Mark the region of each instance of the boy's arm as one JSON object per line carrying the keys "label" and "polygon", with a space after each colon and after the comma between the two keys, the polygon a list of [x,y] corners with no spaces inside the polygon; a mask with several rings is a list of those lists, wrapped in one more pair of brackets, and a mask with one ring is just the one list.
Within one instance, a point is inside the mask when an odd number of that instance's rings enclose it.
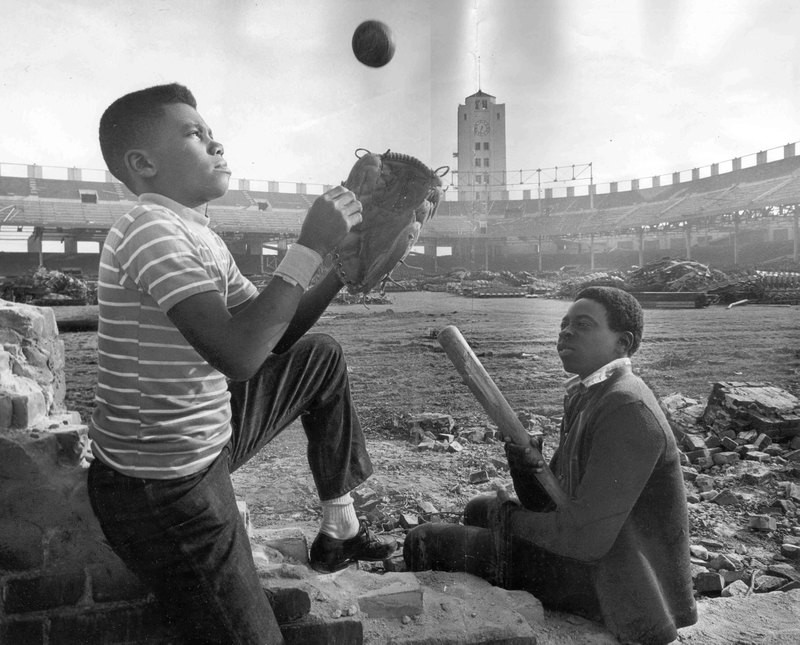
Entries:
{"label": "boy's arm", "polygon": [[[174,305],[167,313],[170,319],[204,359],[225,375],[234,380],[245,380],[255,373],[291,326],[291,338],[299,337],[316,321],[335,293],[335,282],[327,278],[316,288],[304,295],[302,287],[290,284],[281,278],[274,278],[260,294],[245,305],[229,311],[221,294],[216,291],[208,291],[190,296]],[[303,224],[298,242],[324,256],[345,237],[351,226],[359,222],[361,206],[352,193],[337,185],[315,201]],[[290,344],[282,343],[284,350]],[[298,311],[302,300],[302,311]]]}
{"label": "boy's arm", "polygon": [[644,488],[663,452],[665,444],[658,422],[642,402],[631,402],[615,409],[600,421],[594,433],[589,459],[574,498],[567,504],[550,513],[524,512],[516,514],[512,519],[512,530],[544,549],[560,555],[587,562],[599,559],[612,547],[622,527]]}

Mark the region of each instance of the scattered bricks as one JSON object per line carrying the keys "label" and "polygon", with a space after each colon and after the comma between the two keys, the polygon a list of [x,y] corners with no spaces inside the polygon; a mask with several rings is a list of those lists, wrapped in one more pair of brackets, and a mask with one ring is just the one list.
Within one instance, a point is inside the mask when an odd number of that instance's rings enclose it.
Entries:
{"label": "scattered bricks", "polygon": [[281,632],[286,645],[363,645],[363,626],[360,620],[345,618],[325,618],[318,616],[310,616],[300,621],[286,625],[281,625]]}
{"label": "scattered bricks", "polygon": [[788,563],[773,563],[767,567],[766,572],[768,574],[784,578],[787,580],[800,583],[800,572],[795,567]]}
{"label": "scattered bricks", "polygon": [[778,444],[774,443],[764,448],[763,452],[764,452],[771,457],[774,457],[783,455],[785,451],[783,447]]}
{"label": "scattered bricks", "polygon": [[381,502],[380,498],[375,490],[366,486],[361,486],[352,491],[351,495],[353,498],[355,507],[359,510],[364,512],[368,512],[376,508]]}
{"label": "scattered bricks", "polygon": [[719,541],[708,538],[701,538],[697,541],[711,551],[720,551],[725,549],[725,545]]}
{"label": "scattered bricks", "polygon": [[739,445],[735,439],[728,437],[721,437],[720,444],[723,449],[727,451],[732,451],[738,449]]}
{"label": "scattered bricks", "polygon": [[43,617],[31,620],[7,621],[0,624],[0,643],[34,645],[41,645],[45,643],[44,621]]}
{"label": "scattered bricks", "polygon": [[730,465],[735,463],[739,461],[739,455],[735,452],[720,452],[715,454],[714,454],[712,458],[715,465]]}
{"label": "scattered bricks", "polygon": [[9,571],[24,571],[40,567],[43,563],[43,530],[31,522],[18,520],[2,519],[0,523],[0,570]]}
{"label": "scattered bricks", "polygon": [[400,526],[404,529],[411,529],[419,525],[419,517],[415,514],[407,513],[403,513],[398,517]]}
{"label": "scattered bricks", "polygon": [[484,437],[483,441],[486,443],[492,443],[499,440],[499,434],[497,429],[493,427],[487,427],[484,432]]}
{"label": "scattered bricks", "polygon": [[370,618],[395,618],[399,620],[404,616],[420,615],[423,611],[423,590],[418,580],[411,574],[406,574],[408,577],[378,589],[365,593],[358,598],[358,604],[360,611]]}
{"label": "scattered bricks", "polygon": [[478,427],[476,428],[468,428],[463,431],[459,433],[459,438],[465,441],[473,443],[483,443],[484,437],[485,432],[483,427]]}
{"label": "scattered bricks", "polygon": [[428,439],[424,439],[417,444],[416,449],[419,450],[432,450],[436,444],[435,440]]}
{"label": "scattered bricks", "polygon": [[76,604],[83,595],[85,583],[85,576],[84,571],[45,575],[30,579],[12,579],[7,581],[4,596],[4,609],[7,614],[23,613]]}
{"label": "scattered bricks", "polygon": [[735,494],[728,490],[724,490],[715,496],[711,501],[721,506],[735,505],[739,504],[739,499]]}
{"label": "scattered bricks", "polygon": [[719,571],[720,575],[722,575],[725,586],[732,584],[737,581],[743,581],[746,575],[744,569],[734,570],[728,570],[724,569]]}
{"label": "scattered bricks", "polygon": [[771,503],[770,508],[774,508],[779,512],[784,515],[795,515],[797,511],[797,505],[790,500],[782,499],[776,499]]}
{"label": "scattered bricks", "polygon": [[738,566],[741,565],[740,559],[730,554],[720,554],[710,559],[707,566],[711,569],[718,572],[723,570],[732,571],[737,570]]}
{"label": "scattered bricks", "polygon": [[721,597],[742,597],[748,595],[749,591],[749,586],[741,580],[736,580],[724,588],[721,593]]}
{"label": "scattered bricks", "polygon": [[702,436],[693,434],[685,434],[682,440],[682,443],[687,453],[690,453],[694,451],[702,450],[708,447]]}
{"label": "scattered bricks", "polygon": [[760,593],[765,593],[777,590],[786,584],[786,580],[780,577],[768,575],[756,575],[753,587],[755,592]]}
{"label": "scattered bricks", "polygon": [[702,501],[700,497],[696,495],[691,493],[687,493],[686,500],[688,504],[694,504],[698,503]]}
{"label": "scattered bricks", "polygon": [[742,473],[742,482],[747,485],[760,486],[766,484],[774,479],[774,473],[768,468],[759,464],[747,464],[748,468],[745,472]]}
{"label": "scattered bricks", "polygon": [[489,481],[489,476],[486,470],[477,470],[479,471],[474,471],[469,474],[469,484],[476,484],[485,483]]}
{"label": "scattered bricks", "polygon": [[748,431],[739,432],[737,435],[737,441],[739,445],[743,445],[752,444],[758,436],[757,432],[753,430],[746,430]]}
{"label": "scattered bricks", "polygon": [[713,501],[717,497],[719,493],[715,490],[710,490],[712,491],[707,491],[700,493],[699,497],[701,501]]}
{"label": "scattered bricks", "polygon": [[302,564],[308,564],[308,545],[305,535],[301,529],[297,527],[288,527],[275,529],[263,528],[254,530],[252,538],[255,543],[264,545],[280,553],[284,556]]}
{"label": "scattered bricks", "polygon": [[769,515],[753,515],[749,517],[748,524],[749,528],[758,531],[773,531],[777,530],[777,523],[775,518]]}
{"label": "scattered bricks", "polygon": [[800,485],[793,482],[788,482],[785,486],[785,497],[792,500],[797,503],[800,503]]}
{"label": "scattered bricks", "polygon": [[706,561],[709,559],[709,553],[707,548],[701,545],[690,545],[690,552],[691,556],[699,560]]}
{"label": "scattered bricks", "polygon": [[457,441],[454,440],[449,443],[447,448],[448,452],[456,453],[460,452],[464,449],[462,445]]}
{"label": "scattered bricks", "polygon": [[698,594],[703,595],[708,595],[712,596],[720,594],[724,586],[724,581],[722,577],[719,573],[706,571],[708,572],[701,572],[694,577],[694,587]]}
{"label": "scattered bricks", "polygon": [[772,458],[767,454],[761,451],[756,450],[752,450],[745,453],[744,460],[762,462],[760,463],[770,462]]}
{"label": "scattered bricks", "polygon": [[762,451],[766,448],[772,444],[772,440],[767,434],[761,433],[756,438],[753,442],[753,445],[755,445],[757,450]]}
{"label": "scattered bricks", "polygon": [[800,545],[799,545],[786,542],[781,545],[781,555],[786,558],[793,561],[800,561]]}
{"label": "scattered bricks", "polygon": [[692,450],[685,453],[690,463],[695,464],[699,464],[701,460],[707,461],[711,462],[711,454],[710,450],[706,448],[701,448],[703,449]]}
{"label": "scattered bricks", "polygon": [[699,492],[706,492],[714,490],[714,478],[708,475],[701,474],[696,477],[694,482]]}
{"label": "scattered bricks", "polygon": [[509,470],[509,466],[507,460],[503,459],[491,458],[490,461],[491,465],[495,467],[499,471]]}
{"label": "scattered bricks", "polygon": [[410,431],[415,427],[421,428],[424,431],[429,431],[435,434],[440,433],[449,433],[455,426],[455,422],[452,416],[438,413],[419,413],[421,414],[411,415],[406,421],[406,426]]}
{"label": "scattered bricks", "polygon": [[437,522],[442,521],[438,510],[430,501],[419,501],[418,505],[425,519],[430,522]]}
{"label": "scattered bricks", "polygon": [[689,466],[683,465],[681,467],[683,478],[685,482],[694,482],[698,476],[697,470]]}
{"label": "scattered bricks", "polygon": [[88,427],[85,425],[71,425],[67,426],[59,426],[47,432],[55,437],[57,444],[57,460],[60,465],[78,466],[86,453],[88,442]]}
{"label": "scattered bricks", "polygon": [[439,433],[435,436],[437,440],[442,441],[449,444],[453,442],[455,438],[455,435],[450,433]]}

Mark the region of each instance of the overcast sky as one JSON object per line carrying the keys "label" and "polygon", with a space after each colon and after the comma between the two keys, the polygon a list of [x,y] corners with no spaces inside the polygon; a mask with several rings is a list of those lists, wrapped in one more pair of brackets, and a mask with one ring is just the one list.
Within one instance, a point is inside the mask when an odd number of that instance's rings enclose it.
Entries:
{"label": "overcast sky", "polygon": [[[454,164],[457,107],[471,94],[481,88],[506,106],[508,170],[592,163],[595,182],[621,181],[702,166],[800,140],[800,2],[793,0],[115,0],[4,0],[0,65],[1,162],[104,169],[97,142],[97,123],[104,108],[122,93],[173,80],[187,84],[198,98],[198,108],[223,145],[236,178],[335,184],[345,178],[357,147],[411,153],[434,167]],[[363,19],[384,20],[393,30],[397,54],[387,66],[375,70],[357,63],[350,50],[352,31]]]}

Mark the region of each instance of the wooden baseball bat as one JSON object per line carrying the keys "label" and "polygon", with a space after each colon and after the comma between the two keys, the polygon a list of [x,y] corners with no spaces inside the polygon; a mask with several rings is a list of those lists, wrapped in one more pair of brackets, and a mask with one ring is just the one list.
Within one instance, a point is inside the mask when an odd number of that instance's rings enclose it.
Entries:
{"label": "wooden baseball bat", "polygon": [[[450,325],[442,329],[437,336],[438,341],[466,384],[480,403],[490,418],[498,427],[500,433],[517,445],[531,447],[533,460],[543,459],[541,454],[530,442],[530,436],[515,413],[456,326]],[[545,465],[544,469],[537,474],[537,478],[558,508],[569,500],[552,471]]]}

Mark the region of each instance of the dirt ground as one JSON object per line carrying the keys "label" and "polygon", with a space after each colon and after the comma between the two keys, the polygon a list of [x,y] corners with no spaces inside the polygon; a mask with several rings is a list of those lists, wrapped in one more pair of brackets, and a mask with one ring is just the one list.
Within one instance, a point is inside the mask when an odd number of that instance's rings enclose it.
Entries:
{"label": "dirt ground", "polygon": [[[564,374],[554,348],[558,324],[569,302],[539,298],[474,299],[442,292],[390,293],[391,305],[332,305],[315,328],[338,339],[347,357],[353,394],[367,437],[376,472],[366,485],[381,498],[380,511],[386,516],[420,512],[420,502],[430,502],[448,519],[455,520],[466,502],[475,495],[509,483],[508,473],[491,460],[504,460],[501,444],[469,443],[458,453],[420,451],[410,442],[402,421],[408,414],[437,413],[452,415],[458,428],[487,426],[488,419],[436,342],[435,333],[446,325],[457,325],[513,408],[557,419],[561,413]],[[800,327],[797,306],[719,306],[702,309],[647,309],[644,342],[633,363],[660,398],[676,392],[705,402],[715,381],[767,382],[800,396]],[[254,527],[299,525],[314,534],[320,512],[305,459],[305,437],[296,423],[252,461],[233,475],[237,493],[247,501]],[[731,550],[737,545],[754,554],[778,552],[777,535],[756,535],[747,530],[740,511],[719,507],[691,511],[692,542],[703,538],[724,539]],[[67,406],[89,420],[94,386],[96,340],[94,332],[62,333],[67,355]],[[57,308],[56,316],[62,319],[93,313],[91,309]],[[470,485],[469,473],[482,469],[489,471],[490,482]],[[545,437],[545,456],[549,456],[558,439],[555,429]]]}

